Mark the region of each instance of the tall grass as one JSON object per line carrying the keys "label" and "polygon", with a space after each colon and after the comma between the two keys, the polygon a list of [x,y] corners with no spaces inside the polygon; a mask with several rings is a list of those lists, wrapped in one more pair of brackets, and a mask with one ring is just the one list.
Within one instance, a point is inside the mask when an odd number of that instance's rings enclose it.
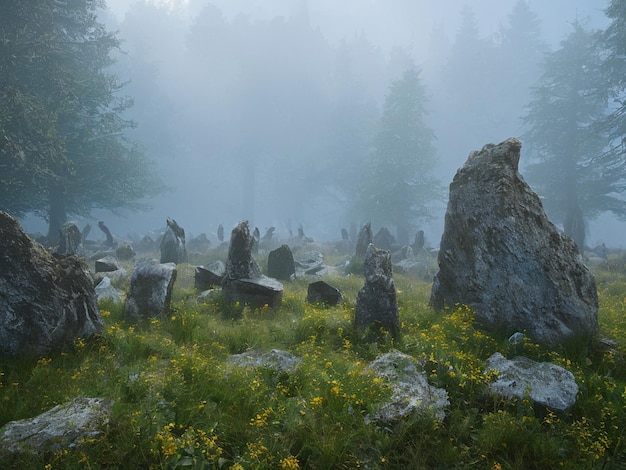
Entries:
{"label": "tall grass", "polygon": [[[278,310],[241,308],[238,315],[231,315],[219,294],[201,304],[195,301],[192,266],[180,266],[171,313],[167,317],[131,324],[125,319],[122,306],[104,302],[100,305],[106,328],[101,336],[76,341],[73,350],[45,357],[0,360],[0,424],[33,416],[79,396],[99,396],[115,400],[111,418],[103,433],[74,448],[39,456],[24,454],[13,455],[0,448],[0,460],[6,468],[266,468],[270,469],[439,468],[525,469],[568,468],[624,468],[626,464],[626,360],[626,278],[622,273],[598,271],[601,336],[613,339],[617,347],[596,340],[590,345],[575,342],[553,351],[527,341],[513,346],[504,338],[490,336],[475,324],[471,310],[462,306],[440,315],[428,307],[430,283],[395,274],[401,323],[401,337],[368,344],[352,327],[356,294],[364,282],[358,275],[328,279],[344,293],[345,303],[329,308],[304,303],[308,280],[286,281],[282,306]],[[504,399],[485,392],[492,375],[483,373],[486,359],[495,352],[552,361],[572,371],[581,390],[576,403],[569,411],[558,413],[524,399]],[[366,372],[368,361],[394,348],[413,356],[427,374],[430,385],[446,388],[451,403],[442,422],[428,416],[413,415],[391,422],[366,423],[365,417],[392,394],[387,384]],[[300,367],[293,373],[277,372],[269,368],[240,368],[229,363],[228,356],[250,350],[268,351],[273,348],[287,350],[303,359]]]}

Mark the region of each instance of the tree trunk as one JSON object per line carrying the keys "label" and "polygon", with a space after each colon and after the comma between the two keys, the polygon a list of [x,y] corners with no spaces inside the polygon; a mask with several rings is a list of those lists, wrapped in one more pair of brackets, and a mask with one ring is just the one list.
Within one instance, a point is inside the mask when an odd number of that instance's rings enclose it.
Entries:
{"label": "tree trunk", "polygon": [[583,214],[579,204],[574,201],[568,201],[564,222],[564,230],[565,234],[572,238],[580,250],[581,254],[584,252],[585,232],[585,226]]}
{"label": "tree trunk", "polygon": [[49,230],[46,238],[49,245],[53,245],[60,235],[60,227],[67,221],[67,217],[65,205],[65,192],[63,187],[59,186],[52,186],[49,191]]}

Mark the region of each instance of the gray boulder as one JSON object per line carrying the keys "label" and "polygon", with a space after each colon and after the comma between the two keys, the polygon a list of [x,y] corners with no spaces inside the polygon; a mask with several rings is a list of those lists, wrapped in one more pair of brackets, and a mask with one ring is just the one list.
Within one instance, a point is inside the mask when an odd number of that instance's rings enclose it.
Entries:
{"label": "gray boulder", "polygon": [[381,405],[375,413],[365,417],[365,422],[378,421],[391,421],[408,415],[412,413],[429,413],[439,420],[443,420],[445,416],[445,408],[450,405],[447,391],[428,385],[426,373],[418,369],[414,358],[396,350],[392,350],[373,361],[367,366],[366,371],[370,371],[376,376],[383,379],[392,387],[393,393],[389,401]]}
{"label": "gray boulder", "polygon": [[102,332],[103,325],[91,276],[83,260],[74,255],[54,256],[41,245],[30,238],[21,228],[16,220],[5,212],[0,211],[0,355],[19,356],[28,354],[41,355],[71,347],[76,338]]}
{"label": "gray boulder", "polygon": [[488,359],[486,371],[498,371],[497,380],[488,386],[492,392],[508,398],[523,398],[527,396],[536,403],[560,411],[565,411],[575,404],[578,388],[572,373],[561,367],[551,363],[545,362],[540,363],[521,356],[508,360],[499,353],[495,353]]}
{"label": "gray boulder", "polygon": [[105,300],[110,300],[115,303],[119,303],[122,297],[122,293],[113,287],[111,283],[111,279],[105,276],[95,287],[95,292],[97,296],[98,301]]}
{"label": "gray boulder", "polygon": [[367,250],[364,264],[365,272],[365,284],[357,294],[354,325],[356,329],[363,331],[369,329],[376,331],[382,328],[391,333],[393,337],[397,337],[400,330],[399,314],[397,302],[395,285],[392,275],[391,257],[389,250],[381,250],[370,244]]}
{"label": "gray boulder", "polygon": [[195,268],[194,277],[194,285],[196,289],[203,291],[207,290],[214,286],[221,286],[225,273],[225,266],[223,262],[217,260],[205,266],[199,266]]}
{"label": "gray boulder", "polygon": [[302,362],[302,359],[286,351],[276,349],[271,349],[267,354],[259,350],[248,351],[240,354],[233,355],[229,357],[229,362],[239,367],[261,367],[273,369],[277,372],[286,372],[291,373],[295,372]]}
{"label": "gray boulder", "polygon": [[319,303],[331,306],[337,305],[339,303],[343,300],[341,292],[337,288],[332,286],[324,281],[319,281],[308,284],[306,302],[313,304]]}
{"label": "gray boulder", "polygon": [[99,259],[95,261],[95,273],[104,272],[112,272],[121,269],[121,266],[115,257],[111,256],[106,256],[106,257]]}
{"label": "gray boulder", "polygon": [[312,275],[317,274],[325,268],[324,263],[324,256],[321,252],[317,251],[309,251],[300,253],[295,261],[295,266],[299,275],[303,274]]}
{"label": "gray boulder", "polygon": [[56,406],[40,415],[30,419],[9,422],[0,429],[0,444],[8,451],[14,453],[27,452],[38,455],[42,455],[62,449],[67,449],[79,446],[85,440],[96,437],[102,433],[110,417],[113,401],[102,398],[78,398],[69,402]]}
{"label": "gray boulder", "polygon": [[438,258],[439,270],[434,279],[430,303],[437,311],[460,303],[469,305],[476,313],[476,317],[486,328],[508,335],[522,330],[535,341],[551,346],[559,344],[571,337],[592,335],[598,331],[598,298],[594,277],[585,266],[575,243],[548,220],[539,198],[530,188],[518,172],[521,144],[517,139],[510,139],[498,145],[487,145],[479,152],[472,152],[464,166],[456,174],[450,186],[450,193]]}
{"label": "gray boulder", "polygon": [[272,308],[278,308],[282,301],[283,285],[275,279],[262,275],[258,265],[252,256],[252,249],[254,240],[250,233],[247,221],[242,221],[232,230],[225,275],[222,284],[222,292],[227,303],[231,304],[238,302],[248,305],[254,308],[259,308],[266,305]]}
{"label": "gray boulder", "polygon": [[278,248],[269,252],[267,263],[267,273],[269,277],[275,278],[281,280],[290,280],[295,274],[295,263],[292,251],[291,250],[288,245],[284,244]]}
{"label": "gray boulder", "polygon": [[125,306],[125,311],[126,315],[136,320],[142,318],[162,318],[166,316],[170,309],[171,299],[173,286],[176,279],[177,273],[176,267],[174,263],[159,264],[152,262],[143,262],[134,267],[131,277],[130,287]]}

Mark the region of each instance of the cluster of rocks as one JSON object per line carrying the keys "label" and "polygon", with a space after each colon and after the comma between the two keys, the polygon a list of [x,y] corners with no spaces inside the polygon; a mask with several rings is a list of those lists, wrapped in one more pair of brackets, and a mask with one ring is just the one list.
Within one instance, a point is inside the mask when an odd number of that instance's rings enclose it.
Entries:
{"label": "cluster of rocks", "polygon": [[[518,173],[521,144],[514,138],[497,145],[488,145],[478,152],[472,152],[452,181],[430,302],[438,312],[462,304],[470,306],[484,329],[508,335],[522,331],[534,341],[554,347],[576,337],[590,337],[598,331],[598,299],[594,277],[586,267],[577,246],[547,219],[540,200]],[[98,226],[107,236],[103,249],[94,254],[97,287],[84,260],[86,233],[70,222],[63,225],[53,254],[26,235],[12,217],[0,210],[0,353],[4,355],[45,354],[71,346],[75,339],[102,332],[103,324],[97,303],[98,297],[121,301],[123,294],[112,287],[111,278],[126,276],[117,258],[133,259],[136,248],[117,243],[103,223]],[[272,226],[261,238],[258,228],[251,232],[245,220],[232,229],[226,262],[195,267],[195,285],[200,291],[219,286],[227,303],[276,308],[282,303],[283,282],[302,276],[332,272],[319,251],[302,251],[303,244],[311,242],[300,226],[295,243],[277,244]],[[425,249],[423,232],[418,232],[412,245],[398,246],[390,232],[382,227],[374,236],[369,222],[362,227],[355,245],[347,231],[342,229],[343,247],[354,247],[354,260],[363,263],[365,282],[356,299],[354,328],[363,332],[387,332],[396,338],[400,332],[400,320],[392,268],[408,272],[431,254]],[[497,352],[488,360],[485,372],[498,371],[497,378],[490,386],[490,391],[505,397],[529,397],[537,403],[560,411],[573,405],[578,389],[572,373],[553,364],[539,363],[520,357],[508,360]],[[134,265],[124,312],[132,319],[163,316],[168,312],[177,271],[176,264],[188,261],[184,230],[171,218],[159,243],[162,259]],[[367,419],[373,421],[394,419],[413,412],[428,412],[441,420],[449,403],[447,391],[430,386],[413,358],[394,350],[371,363],[366,370],[390,382],[393,390],[392,399]],[[24,429],[47,429],[46,420],[54,421],[60,412],[81,416],[79,429],[94,433],[93,423],[106,420],[111,404],[102,398],[71,402],[30,421],[4,426],[0,440],[16,449],[42,447]],[[286,352],[273,350],[268,353],[253,351],[231,358],[235,366],[268,366],[292,374],[302,361]],[[340,291],[322,280],[308,285],[307,301],[335,305],[343,300]],[[267,275],[263,275],[253,256],[260,248],[269,249]],[[212,245],[207,237],[192,238],[193,249],[204,250]],[[147,236],[139,242],[153,249],[157,243]],[[217,236],[223,242],[223,226]],[[84,410],[98,410],[93,416]],[[62,430],[71,441],[72,433]]]}

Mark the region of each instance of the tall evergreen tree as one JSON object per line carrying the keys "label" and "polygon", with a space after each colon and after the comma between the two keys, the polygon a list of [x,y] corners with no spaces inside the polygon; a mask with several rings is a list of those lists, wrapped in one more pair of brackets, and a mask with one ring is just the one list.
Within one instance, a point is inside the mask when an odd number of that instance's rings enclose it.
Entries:
{"label": "tall evergreen tree", "polygon": [[433,131],[425,123],[427,98],[424,87],[416,70],[408,68],[400,80],[393,82],[386,98],[379,130],[374,140],[374,149],[368,163],[368,172],[360,188],[357,209],[363,220],[370,220],[375,224],[396,227],[398,239],[401,243],[408,243],[410,230],[416,228],[418,222],[432,218],[432,203],[441,199],[441,187],[432,175],[436,162],[435,137]]}
{"label": "tall evergreen tree", "polygon": [[607,141],[604,133],[599,131],[595,123],[604,116],[607,106],[607,93],[600,66],[601,56],[593,34],[585,29],[580,23],[574,22],[572,31],[562,42],[559,49],[548,55],[543,67],[543,75],[534,89],[525,120],[527,131],[523,137],[533,161],[528,170],[528,178],[543,198],[547,212],[555,222],[563,224],[566,233],[573,238],[582,251],[584,245],[586,221],[594,218],[601,212],[613,209],[618,202],[614,195],[619,189],[619,179],[615,179],[608,162],[601,157]]}
{"label": "tall evergreen tree", "polygon": [[0,132],[3,138],[0,142],[0,208],[19,216],[32,211],[49,219],[49,239],[56,238],[60,226],[69,214],[87,214],[94,208],[141,208],[143,197],[158,187],[145,156],[137,147],[125,140],[124,132],[134,124],[121,118],[132,102],[118,95],[122,87],[116,76],[107,71],[112,64],[111,52],[119,46],[116,36],[98,22],[97,11],[106,5],[103,0],[67,0],[62,2],[5,0],[0,6],[0,110]]}
{"label": "tall evergreen tree", "polygon": [[[603,65],[611,95],[612,101],[611,107],[612,111],[604,123],[612,144],[609,153],[604,157],[609,165],[626,180],[626,30],[626,3],[619,0],[611,0],[605,12],[611,22],[607,28],[601,35],[601,40],[606,49],[606,54]],[[623,206],[617,204],[613,211],[622,218],[626,217],[626,212]],[[620,188],[622,192],[626,185],[625,181]]]}

